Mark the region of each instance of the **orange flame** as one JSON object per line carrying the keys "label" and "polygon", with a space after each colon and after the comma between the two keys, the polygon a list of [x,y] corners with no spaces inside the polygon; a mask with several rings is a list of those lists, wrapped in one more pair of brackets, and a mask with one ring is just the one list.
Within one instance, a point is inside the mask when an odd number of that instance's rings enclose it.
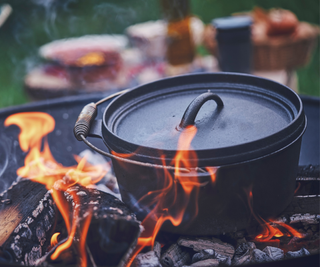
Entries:
{"label": "orange flame", "polygon": [[[248,194],[248,202],[251,212],[254,217],[260,224],[262,228],[262,232],[255,237],[253,241],[260,242],[275,242],[279,243],[280,241],[276,239],[272,239],[275,237],[281,237],[285,235],[290,236],[299,237],[297,238],[302,238],[305,236],[288,225],[282,222],[276,221],[269,219],[269,222],[268,222],[254,212],[252,207],[253,197],[252,189],[251,188],[246,190]],[[281,230],[278,228],[282,228]]]}
{"label": "orange flame", "polygon": [[55,233],[52,235],[50,245],[51,243],[51,247],[54,247],[57,243],[58,245],[58,236],[61,234],[58,232],[56,233]]}
{"label": "orange flame", "polygon": [[[58,258],[62,251],[68,249],[71,245],[77,229],[77,219],[79,212],[79,207],[71,208],[68,204],[64,196],[63,192],[76,183],[85,186],[96,183],[106,175],[106,166],[99,165],[93,166],[88,163],[85,158],[75,156],[78,166],[65,167],[57,162],[55,160],[51,153],[46,136],[55,129],[55,120],[48,114],[40,112],[28,112],[11,115],[5,120],[4,125],[7,126],[14,124],[20,128],[19,141],[22,150],[28,153],[25,159],[25,165],[17,170],[18,175],[32,180],[45,185],[48,190],[51,190],[51,194],[64,220],[69,235],[67,241],[57,247],[51,257],[53,260]],[[91,215],[85,219],[80,242],[81,262],[81,266],[86,266],[87,263],[85,249],[85,242],[86,236],[91,219]],[[57,233],[52,236],[52,245],[57,241]],[[71,192],[74,201],[77,201],[77,195]]]}
{"label": "orange flame", "polygon": [[[198,210],[197,200],[201,184],[195,171],[192,171],[186,175],[180,170],[183,168],[191,170],[196,168],[198,165],[197,156],[195,151],[191,150],[191,142],[196,134],[197,130],[196,126],[190,126],[181,132],[178,143],[178,151],[172,162],[174,164],[175,168],[174,174],[167,170],[164,171],[164,176],[162,189],[150,192],[139,200],[139,203],[146,201],[149,207],[154,207],[142,222],[145,230],[138,240],[138,245],[131,260],[128,265],[129,267],[137,254],[146,246],[153,246],[157,235],[161,227],[165,221],[170,221],[175,227],[182,223],[186,209],[189,205],[193,218],[190,219],[190,222],[197,216]],[[210,173],[215,177],[215,171],[212,167]],[[163,157],[163,165],[165,165],[165,161]],[[212,182],[216,179],[212,178]],[[189,204],[194,204],[193,206]]]}

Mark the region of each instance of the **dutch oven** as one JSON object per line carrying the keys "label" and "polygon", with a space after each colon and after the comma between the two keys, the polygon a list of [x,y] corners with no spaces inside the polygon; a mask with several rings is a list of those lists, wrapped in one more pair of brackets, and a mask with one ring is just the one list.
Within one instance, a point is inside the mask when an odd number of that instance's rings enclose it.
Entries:
{"label": "dutch oven", "polygon": [[[106,99],[88,105],[84,108],[77,121],[74,130],[77,139],[85,141],[89,146],[93,147],[86,137],[91,136],[102,138],[110,153],[95,148],[100,154],[111,156],[114,170],[119,183],[122,200],[134,210],[141,221],[151,209],[137,201],[149,192],[161,189],[161,182],[164,178],[164,170],[162,166],[166,165],[166,171],[173,172],[173,159],[177,152],[177,144],[180,133],[188,130],[191,125],[196,126],[197,132],[191,143],[192,149],[196,152],[197,158],[186,158],[196,168],[185,172],[182,176],[197,176],[201,184],[198,197],[198,214],[193,220],[196,199],[187,204],[183,222],[177,228],[167,221],[163,226],[163,230],[182,234],[197,235],[214,235],[246,228],[252,216],[251,205],[255,214],[267,219],[279,215],[293,199],[302,136],[306,128],[306,121],[301,100],[297,94],[288,87],[270,80],[246,74],[226,73],[200,73],[168,78],[145,84],[118,94],[105,109],[102,120],[95,120],[97,105],[102,104]],[[216,167],[216,179],[214,183],[210,182],[211,176],[206,167]],[[178,187],[177,197],[182,194],[182,188]],[[131,155],[124,158],[122,154]]]}

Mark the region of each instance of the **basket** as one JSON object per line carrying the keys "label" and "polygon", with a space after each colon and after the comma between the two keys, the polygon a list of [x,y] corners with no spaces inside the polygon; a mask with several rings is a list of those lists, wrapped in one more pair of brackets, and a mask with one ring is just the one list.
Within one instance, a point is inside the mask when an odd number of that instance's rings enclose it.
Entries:
{"label": "basket", "polygon": [[[313,50],[314,51],[320,31],[318,26],[315,26],[305,22],[300,22],[296,32],[293,35],[285,36],[267,37],[264,33],[264,29],[259,26],[253,26],[252,31],[253,55],[253,70],[265,71],[278,70],[282,69],[291,70],[306,66],[310,61]],[[208,25],[204,32],[203,44],[211,54],[217,57],[218,55],[218,48],[215,39],[215,30],[212,25]]]}

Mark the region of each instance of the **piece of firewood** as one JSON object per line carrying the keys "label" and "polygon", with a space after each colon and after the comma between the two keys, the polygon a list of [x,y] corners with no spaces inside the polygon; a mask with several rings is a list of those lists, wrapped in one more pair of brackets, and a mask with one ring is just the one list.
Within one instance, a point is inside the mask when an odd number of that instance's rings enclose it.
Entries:
{"label": "piece of firewood", "polygon": [[227,256],[231,258],[233,257],[235,250],[233,246],[227,243],[225,243],[220,240],[215,238],[209,239],[204,239],[198,238],[194,239],[184,238],[180,238],[177,243],[181,246],[192,248],[194,251],[199,252],[202,250],[208,249],[212,249],[217,253],[221,255]]}
{"label": "piece of firewood", "polygon": [[46,249],[49,245],[50,231],[55,221],[55,206],[50,194],[44,185],[30,181],[32,180],[23,179],[15,183],[7,190],[0,195],[2,205],[0,205],[0,245],[6,250],[11,251],[15,262],[27,265],[33,265],[34,261],[45,253]]}
{"label": "piece of firewood", "polygon": [[[76,224],[77,229],[73,242],[73,246],[77,247],[81,241],[83,230],[83,226],[90,215],[91,217],[90,223],[86,239],[87,252],[87,256],[88,265],[107,266],[116,266],[120,267],[125,265],[135,246],[142,230],[140,223],[136,218],[135,214],[122,201],[110,194],[99,191],[95,189],[85,187],[78,185],[74,185],[68,189],[64,194],[70,208],[72,207],[73,212],[70,216]],[[53,262],[60,264],[68,264],[58,258]],[[53,261],[48,258],[49,265]]]}

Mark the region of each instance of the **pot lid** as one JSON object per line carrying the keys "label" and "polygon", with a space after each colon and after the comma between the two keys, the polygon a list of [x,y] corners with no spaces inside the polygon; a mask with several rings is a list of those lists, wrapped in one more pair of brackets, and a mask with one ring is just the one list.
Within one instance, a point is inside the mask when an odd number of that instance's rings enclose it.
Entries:
{"label": "pot lid", "polygon": [[[114,100],[105,111],[103,131],[105,142],[112,145],[116,144],[134,152],[137,148],[145,154],[150,155],[157,151],[169,155],[177,150],[179,137],[182,131],[188,131],[188,126],[193,125],[197,128],[197,132],[191,143],[190,150],[194,150],[202,157],[228,158],[237,158],[239,154],[246,155],[245,158],[261,156],[266,153],[271,153],[275,146],[279,148],[293,141],[301,132],[304,127],[304,118],[300,99],[291,89],[272,81],[248,75],[220,73],[218,74],[199,74],[176,77],[162,80],[138,87]],[[299,122],[295,122],[299,116]]]}

